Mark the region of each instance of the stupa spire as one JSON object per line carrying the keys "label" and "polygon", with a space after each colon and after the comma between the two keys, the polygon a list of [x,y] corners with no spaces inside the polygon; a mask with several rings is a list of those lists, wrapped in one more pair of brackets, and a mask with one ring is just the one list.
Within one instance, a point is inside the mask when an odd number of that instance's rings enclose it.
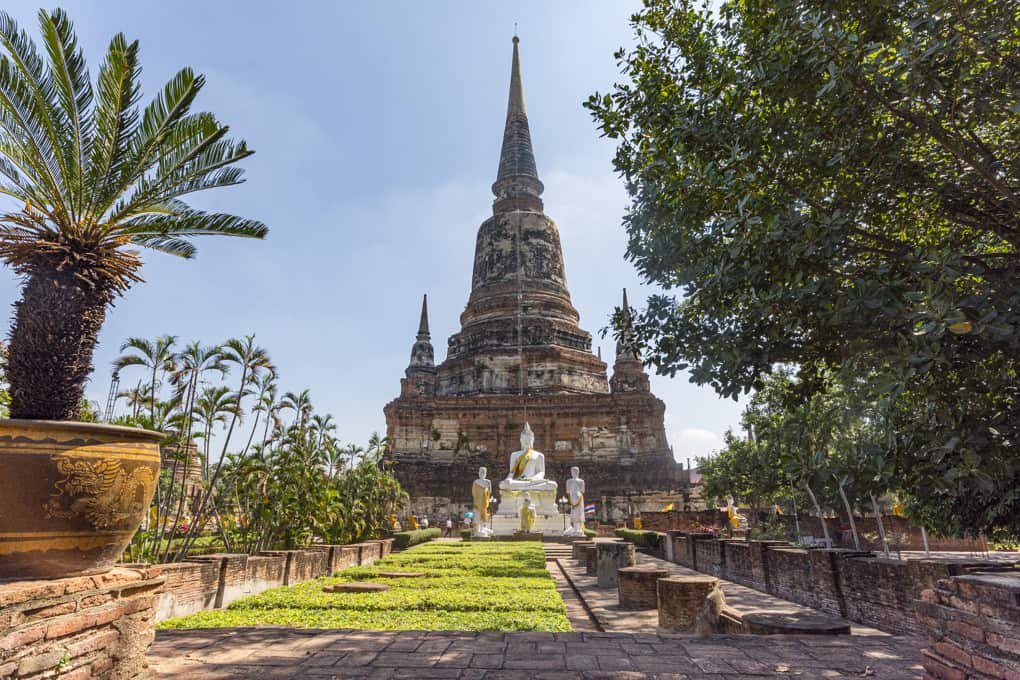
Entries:
{"label": "stupa spire", "polygon": [[538,176],[532,145],[524,98],[519,51],[519,38],[515,35],[513,39],[513,52],[510,84],[506,119],[497,178],[491,189],[496,197],[493,206],[494,213],[508,212],[519,210],[541,212],[544,208],[540,197],[544,187]]}
{"label": "stupa spire", "polygon": [[616,350],[617,360],[636,360],[640,358],[632,345],[633,341],[632,332],[632,319],[626,289],[624,287],[622,297],[622,310],[623,322],[619,339],[616,344]]}
{"label": "stupa spire", "polygon": [[430,336],[428,316],[427,298],[427,294],[424,294],[423,296],[420,320],[419,326],[416,338],[419,341],[426,341],[430,340]]}
{"label": "stupa spire", "polygon": [[430,335],[428,323],[427,300],[427,294],[423,298],[419,326],[415,342],[412,347],[410,362],[406,374],[409,378],[417,374],[423,373],[434,374],[435,370],[434,359],[434,350],[430,340]]}

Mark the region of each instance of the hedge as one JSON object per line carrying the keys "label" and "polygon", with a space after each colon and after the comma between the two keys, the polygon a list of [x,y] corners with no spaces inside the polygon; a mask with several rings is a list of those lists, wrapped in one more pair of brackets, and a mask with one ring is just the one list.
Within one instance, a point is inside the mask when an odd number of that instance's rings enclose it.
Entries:
{"label": "hedge", "polygon": [[441,536],[441,530],[437,528],[415,530],[398,532],[393,534],[394,542],[393,549],[405,549],[413,545],[426,542]]}
{"label": "hedge", "polygon": [[621,528],[617,528],[615,531],[616,536],[633,543],[637,546],[645,547],[657,550],[665,536],[664,533],[648,530],[641,530]]}

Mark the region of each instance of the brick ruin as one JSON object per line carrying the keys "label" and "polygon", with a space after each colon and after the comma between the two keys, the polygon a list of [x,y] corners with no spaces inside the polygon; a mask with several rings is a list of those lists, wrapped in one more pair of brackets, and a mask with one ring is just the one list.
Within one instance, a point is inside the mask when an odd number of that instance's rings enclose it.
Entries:
{"label": "brick ruin", "polygon": [[[618,343],[611,380],[607,376],[607,363],[593,353],[591,334],[579,327],[579,315],[570,300],[557,225],[543,212],[542,187],[536,168],[523,94],[518,43],[515,36],[506,123],[497,178],[493,186],[493,216],[481,224],[477,235],[471,291],[459,331],[449,338],[447,359],[436,366],[428,323],[427,301],[423,301],[419,329],[399,397],[384,407],[390,448],[386,456],[411,499],[411,511],[437,514],[460,513],[470,508],[470,486],[480,465],[488,466],[490,480],[506,477],[509,453],[519,448],[519,434],[527,420],[536,434],[536,447],[546,454],[547,477],[562,485],[572,465],[578,465],[587,485],[586,499],[596,503],[601,520],[616,519],[685,498],[686,472],[675,463],[664,429],[664,404],[652,394],[642,363],[626,341]],[[624,290],[623,309],[630,314]]]}

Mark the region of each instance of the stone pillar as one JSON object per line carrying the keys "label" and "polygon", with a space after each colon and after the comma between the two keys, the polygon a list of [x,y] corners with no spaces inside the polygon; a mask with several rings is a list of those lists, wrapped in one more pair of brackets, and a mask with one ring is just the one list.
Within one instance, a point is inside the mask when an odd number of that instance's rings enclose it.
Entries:
{"label": "stone pillar", "polygon": [[699,576],[674,576],[657,580],[657,605],[659,617],[659,627],[667,630],[686,633],[708,634],[715,632],[720,612],[725,601],[717,577],[697,575]]}
{"label": "stone pillar", "polygon": [[589,547],[594,547],[594,541],[590,540],[580,540],[578,541],[574,541],[571,546],[572,554],[572,558],[577,561],[583,560],[584,553],[583,550]]}
{"label": "stone pillar", "polygon": [[594,541],[589,545],[583,545],[580,549],[580,556],[578,560],[578,566],[585,566],[587,576],[588,575],[596,576],[596,547]]}
{"label": "stone pillar", "polygon": [[619,569],[618,574],[618,588],[619,604],[621,608],[638,610],[655,609],[657,605],[657,580],[668,576],[669,572],[666,568],[630,566]]}
{"label": "stone pillar", "polygon": [[598,588],[616,588],[618,581],[618,569],[625,567],[634,566],[636,562],[636,553],[634,544],[629,542],[605,541],[597,541],[595,545],[597,566],[596,571]]}
{"label": "stone pillar", "polygon": [[145,658],[155,634],[156,595],[166,583],[158,567],[120,566],[102,574],[41,581],[19,581],[0,584],[0,678],[24,677],[109,678],[131,680],[148,676]]}

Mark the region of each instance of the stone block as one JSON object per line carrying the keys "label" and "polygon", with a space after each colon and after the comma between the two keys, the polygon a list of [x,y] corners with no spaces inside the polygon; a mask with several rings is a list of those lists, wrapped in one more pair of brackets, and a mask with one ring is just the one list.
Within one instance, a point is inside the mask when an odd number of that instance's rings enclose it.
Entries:
{"label": "stone block", "polygon": [[659,617],[659,627],[666,630],[685,633],[708,634],[715,632],[720,614],[726,602],[717,578],[710,576],[673,576],[657,580],[657,605]]}
{"label": "stone block", "polygon": [[597,585],[601,588],[616,588],[618,583],[618,570],[625,567],[634,566],[636,562],[636,550],[634,544],[629,542],[605,541],[600,540],[595,542]]}
{"label": "stone block", "polygon": [[618,592],[619,604],[621,608],[638,610],[655,609],[657,605],[657,579],[668,577],[669,571],[664,568],[631,566],[618,569]]}

